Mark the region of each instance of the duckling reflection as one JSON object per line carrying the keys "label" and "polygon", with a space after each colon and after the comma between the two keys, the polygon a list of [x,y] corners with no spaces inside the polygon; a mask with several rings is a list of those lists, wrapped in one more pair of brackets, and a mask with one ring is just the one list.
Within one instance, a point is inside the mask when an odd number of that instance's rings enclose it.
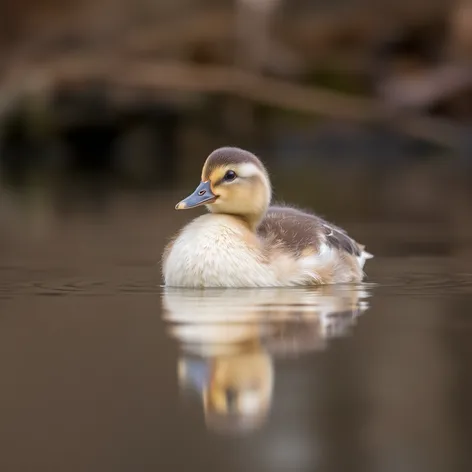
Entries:
{"label": "duckling reflection", "polygon": [[182,289],[166,289],[163,295],[164,316],[168,324],[169,334],[179,342],[181,354],[178,364],[178,375],[181,388],[196,390],[201,396],[207,427],[219,431],[244,432],[260,428],[267,419],[272,403],[274,380],[274,357],[298,356],[305,352],[324,349],[328,340],[334,337],[347,335],[361,313],[368,307],[367,301],[368,293],[364,290],[337,286],[324,286],[314,289],[250,289],[246,290],[216,289],[197,291]]}
{"label": "duckling reflection", "polygon": [[179,378],[181,387],[188,386],[198,390],[202,397],[207,427],[217,431],[244,431],[255,429],[263,424],[271,405],[273,386],[273,366],[271,356],[265,351],[254,345],[254,350],[243,351],[228,355],[221,355],[205,359],[201,358],[183,357],[179,360]]}

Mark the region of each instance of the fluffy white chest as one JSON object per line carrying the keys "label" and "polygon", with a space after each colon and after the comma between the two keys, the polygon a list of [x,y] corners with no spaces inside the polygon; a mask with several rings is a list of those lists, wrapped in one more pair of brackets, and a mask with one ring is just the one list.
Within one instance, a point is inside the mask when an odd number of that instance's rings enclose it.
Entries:
{"label": "fluffy white chest", "polygon": [[231,218],[225,215],[213,215],[209,214],[197,218],[184,228],[175,241],[164,264],[163,273],[166,285],[186,287],[238,287],[279,285],[269,265],[262,263],[258,248],[250,246],[245,240],[244,236],[245,229]]}

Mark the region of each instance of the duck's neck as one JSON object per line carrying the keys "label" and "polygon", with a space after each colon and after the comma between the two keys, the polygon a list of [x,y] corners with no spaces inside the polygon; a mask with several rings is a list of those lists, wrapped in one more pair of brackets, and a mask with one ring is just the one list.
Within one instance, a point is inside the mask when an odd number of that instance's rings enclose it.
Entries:
{"label": "duck's neck", "polygon": [[263,213],[259,213],[233,214],[228,214],[233,217],[241,221],[244,225],[248,227],[248,229],[255,233],[266,213],[266,209]]}
{"label": "duck's neck", "polygon": [[207,208],[210,212],[229,215],[243,222],[251,231],[256,232],[257,228],[262,221],[266,214],[270,205],[270,199],[271,195],[270,186],[265,194],[261,194],[244,199],[244,198],[236,201],[226,202],[225,204],[215,205],[208,205]]}
{"label": "duck's neck", "polygon": [[208,208],[209,212],[213,214],[226,215],[231,217],[239,221],[250,230],[253,232],[256,232],[259,225],[267,212],[267,208],[264,208],[264,212],[244,213],[235,212],[227,211],[217,211],[213,208]]}
{"label": "duck's neck", "polygon": [[245,215],[241,217],[244,219],[251,231],[256,232],[257,228],[260,224],[265,215],[266,211],[262,214],[252,215]]}

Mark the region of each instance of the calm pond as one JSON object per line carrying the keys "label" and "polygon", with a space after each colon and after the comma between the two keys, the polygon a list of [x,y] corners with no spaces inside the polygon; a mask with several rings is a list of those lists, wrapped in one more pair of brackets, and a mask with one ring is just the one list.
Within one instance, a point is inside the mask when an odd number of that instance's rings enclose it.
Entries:
{"label": "calm pond", "polygon": [[198,212],[174,212],[174,204],[196,186],[198,175],[170,191],[99,191],[77,185],[57,187],[38,183],[21,188],[3,187],[0,199],[0,469],[6,472],[47,471],[263,471],[472,471],[472,373],[472,232],[470,226],[470,199],[457,186],[444,183],[441,166],[425,173],[419,163],[409,172],[386,176],[351,172],[343,178],[330,171],[321,176],[294,169],[290,178],[286,168],[271,169],[282,199],[316,210],[343,227],[376,255],[366,266],[368,277],[363,285],[312,289],[183,291],[162,289],[159,268],[160,254],[168,237]]}

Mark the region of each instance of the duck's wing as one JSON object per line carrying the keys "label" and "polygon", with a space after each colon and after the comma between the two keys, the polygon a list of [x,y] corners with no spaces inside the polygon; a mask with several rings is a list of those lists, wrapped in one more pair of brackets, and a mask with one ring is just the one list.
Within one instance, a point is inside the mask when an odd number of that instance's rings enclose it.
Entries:
{"label": "duck's wing", "polygon": [[315,215],[304,212],[293,208],[280,206],[270,207],[265,217],[258,228],[258,234],[271,244],[276,244],[285,248],[297,255],[303,254],[307,250],[319,252],[324,244],[329,248],[344,252],[359,258],[363,252],[364,247],[349,237],[344,230],[330,223]]}

